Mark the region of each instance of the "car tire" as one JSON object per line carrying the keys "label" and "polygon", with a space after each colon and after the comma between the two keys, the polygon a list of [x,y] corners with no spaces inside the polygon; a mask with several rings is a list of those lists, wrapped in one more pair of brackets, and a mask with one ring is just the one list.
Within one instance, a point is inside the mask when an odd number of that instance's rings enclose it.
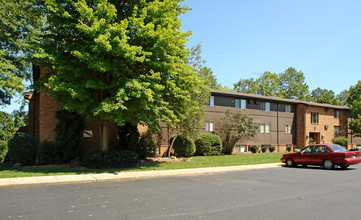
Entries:
{"label": "car tire", "polygon": [[294,167],[295,165],[294,161],[292,160],[294,159],[288,158],[286,161],[286,166],[290,167]]}
{"label": "car tire", "polygon": [[341,169],[346,169],[350,166],[349,165],[343,166],[342,164],[341,167],[340,165]]}
{"label": "car tire", "polygon": [[328,170],[329,170],[333,169],[335,165],[334,164],[331,160],[325,160],[323,163],[324,168]]}

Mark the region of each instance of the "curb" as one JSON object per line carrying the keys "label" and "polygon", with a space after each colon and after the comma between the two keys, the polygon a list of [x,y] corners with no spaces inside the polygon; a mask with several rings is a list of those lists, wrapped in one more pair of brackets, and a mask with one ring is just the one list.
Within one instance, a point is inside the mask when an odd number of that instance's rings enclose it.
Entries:
{"label": "curb", "polygon": [[126,172],[113,173],[93,174],[71,175],[48,176],[28,177],[8,178],[0,179],[0,186],[16,186],[34,184],[58,184],[65,183],[88,182],[94,182],[110,180],[131,179],[144,178],[159,177],[168,176],[191,175],[207,174],[224,172],[237,171],[248,170],[261,169],[281,167],[282,163],[272,163],[270,164],[244,165],[242,166],[228,166],[220,167],[200,168],[184,169],[170,170],[148,171]]}

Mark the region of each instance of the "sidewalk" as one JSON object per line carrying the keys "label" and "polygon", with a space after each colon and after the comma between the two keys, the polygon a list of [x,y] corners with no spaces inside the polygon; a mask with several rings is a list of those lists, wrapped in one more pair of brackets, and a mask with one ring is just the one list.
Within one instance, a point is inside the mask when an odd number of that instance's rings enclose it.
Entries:
{"label": "sidewalk", "polygon": [[207,168],[185,169],[169,170],[149,171],[127,172],[96,174],[70,175],[48,176],[30,177],[8,178],[4,179],[0,179],[0,186],[17,186],[31,184],[58,184],[65,183],[88,182],[95,182],[109,180],[132,179],[143,178],[158,177],[169,176],[190,175],[207,174],[223,172],[248,170],[259,169],[273,168],[280,167],[283,163],[273,163],[271,164],[263,164],[253,165],[235,166],[215,167]]}

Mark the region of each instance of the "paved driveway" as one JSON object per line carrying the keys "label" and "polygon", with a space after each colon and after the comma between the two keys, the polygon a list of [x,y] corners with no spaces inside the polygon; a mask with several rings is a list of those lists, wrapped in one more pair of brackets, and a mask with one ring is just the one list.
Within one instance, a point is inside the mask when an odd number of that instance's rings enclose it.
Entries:
{"label": "paved driveway", "polygon": [[0,188],[0,219],[326,219],[360,219],[361,189],[361,165],[356,165],[347,170],[334,169],[330,171],[319,168],[291,168],[283,167],[263,169],[226,172],[222,173],[150,178],[126,179],[99,182],[67,184],[10,186]]}

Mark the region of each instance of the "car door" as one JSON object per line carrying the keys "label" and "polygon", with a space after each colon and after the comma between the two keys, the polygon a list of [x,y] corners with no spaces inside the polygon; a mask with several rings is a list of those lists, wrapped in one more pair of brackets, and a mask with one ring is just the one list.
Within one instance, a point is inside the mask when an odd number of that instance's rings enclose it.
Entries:
{"label": "car door", "polygon": [[322,165],[324,160],[326,157],[327,156],[326,147],[322,145],[318,146],[314,146],[313,152],[310,154],[309,159],[310,164],[317,165]]}
{"label": "car door", "polygon": [[309,146],[305,148],[299,152],[299,156],[295,161],[295,163],[300,164],[310,164],[310,158],[312,154],[314,146]]}

